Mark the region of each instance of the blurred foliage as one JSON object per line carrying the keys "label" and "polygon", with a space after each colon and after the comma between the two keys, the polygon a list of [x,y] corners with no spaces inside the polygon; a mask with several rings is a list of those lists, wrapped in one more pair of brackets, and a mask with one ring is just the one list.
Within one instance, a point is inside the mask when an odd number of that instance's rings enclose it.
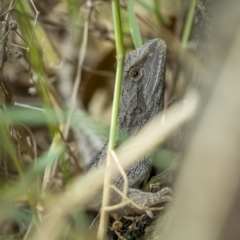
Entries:
{"label": "blurred foliage", "polygon": [[[73,118],[71,126],[84,132],[88,132],[104,139],[108,138],[114,80],[113,76],[116,69],[115,59],[114,30],[111,7],[111,1],[79,1],[69,0],[37,1],[13,1],[14,7],[9,13],[8,24],[15,19],[19,27],[14,31],[8,31],[7,52],[7,60],[4,64],[4,69],[1,80],[7,87],[8,93],[13,96],[14,101],[25,105],[6,106],[0,109],[0,130],[1,134],[0,163],[0,239],[30,239],[32,233],[43,220],[45,207],[51,195],[63,190],[66,185],[82,174],[82,169],[85,164],[81,156],[79,143],[75,140],[73,130],[65,140],[60,134],[69,112],[69,100],[71,96],[74,78],[77,68],[80,44],[83,38],[83,29],[86,18],[86,9],[91,8],[89,23],[87,54],[83,64],[82,79],[79,90],[79,98],[77,102],[78,111]],[[169,46],[182,41],[185,47],[191,39],[191,33],[194,7],[195,3],[181,4],[176,0],[142,0],[134,1],[121,1],[121,11],[123,30],[122,34],[126,53],[140,46],[148,39],[159,37],[163,38]],[[187,80],[184,70],[173,67],[179,64],[176,52],[169,47],[169,53],[166,75],[166,105],[183,92]],[[86,215],[80,213],[69,216],[68,224],[61,230],[65,232],[63,239],[86,239],[89,233],[78,229],[87,229]],[[154,162],[156,166],[167,166],[172,158],[173,152],[162,150],[155,155]],[[55,172],[50,173],[48,187],[43,189],[43,176],[49,170],[49,166],[55,166]],[[15,59],[11,53],[22,52],[23,58]],[[1,101],[5,104],[5,95],[0,94]],[[5,3],[7,8],[9,1],[0,1]],[[187,18],[188,9],[192,11]],[[29,148],[34,152],[34,156],[30,153]],[[3,22],[6,14],[0,18]],[[25,140],[24,144],[21,139]]]}

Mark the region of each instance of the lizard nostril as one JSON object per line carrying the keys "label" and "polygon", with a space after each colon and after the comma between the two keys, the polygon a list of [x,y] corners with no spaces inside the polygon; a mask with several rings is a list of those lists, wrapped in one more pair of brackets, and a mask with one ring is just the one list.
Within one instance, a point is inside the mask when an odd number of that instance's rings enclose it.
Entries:
{"label": "lizard nostril", "polygon": [[137,114],[141,114],[144,110],[142,108],[138,107],[137,106],[134,110],[134,113]]}

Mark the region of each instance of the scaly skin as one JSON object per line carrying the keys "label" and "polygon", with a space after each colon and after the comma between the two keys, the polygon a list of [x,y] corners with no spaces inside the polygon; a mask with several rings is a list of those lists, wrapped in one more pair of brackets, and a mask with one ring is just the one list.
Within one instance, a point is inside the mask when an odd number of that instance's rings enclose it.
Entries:
{"label": "scaly skin", "polygon": [[[164,105],[164,89],[166,58],[166,46],[164,41],[159,39],[153,39],[131,53],[126,57],[124,66],[123,79],[121,93],[118,126],[122,133],[127,136],[135,135],[147,122],[163,109]],[[126,170],[129,186],[128,193],[128,197],[142,207],[148,207],[164,201],[171,201],[171,197],[167,194],[171,194],[171,189],[165,188],[155,193],[141,191],[133,187],[138,187],[148,175],[151,169],[150,155],[137,160],[133,166]],[[98,167],[99,164],[103,164],[106,157],[107,149],[107,142],[103,149],[94,162],[91,169]],[[130,204],[119,211],[123,214],[127,214],[139,212]],[[89,204],[89,208],[100,209],[101,203],[101,193],[93,203]],[[115,192],[112,192],[111,199],[111,205],[121,202],[121,196]],[[121,176],[117,176],[113,181],[114,185],[121,190],[123,185],[123,180]]]}

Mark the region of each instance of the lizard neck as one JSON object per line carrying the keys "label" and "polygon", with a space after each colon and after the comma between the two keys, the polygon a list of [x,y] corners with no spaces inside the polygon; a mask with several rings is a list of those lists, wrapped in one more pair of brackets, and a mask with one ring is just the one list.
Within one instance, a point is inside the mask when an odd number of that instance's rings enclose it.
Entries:
{"label": "lizard neck", "polygon": [[159,86],[160,89],[156,89],[157,93],[153,93],[153,97],[151,101],[147,102],[140,96],[142,95],[138,95],[134,96],[131,100],[132,104],[131,112],[130,110],[126,115],[124,104],[124,99],[122,102],[121,100],[120,112],[118,122],[119,129],[125,134],[130,135],[134,135],[150,120],[158,113],[163,110],[164,106],[164,91],[159,90],[164,87],[164,82],[162,82],[162,86]]}

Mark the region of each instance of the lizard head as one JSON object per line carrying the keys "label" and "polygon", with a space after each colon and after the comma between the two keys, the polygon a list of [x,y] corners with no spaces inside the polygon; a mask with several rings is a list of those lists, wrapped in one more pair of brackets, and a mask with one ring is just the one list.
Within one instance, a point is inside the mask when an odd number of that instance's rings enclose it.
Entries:
{"label": "lizard head", "polygon": [[126,57],[124,67],[121,94],[119,116],[119,128],[131,135],[135,134],[144,124],[164,108],[164,86],[165,76],[166,54],[166,46],[164,41],[160,39],[153,39],[144,44],[143,46],[133,51]]}

